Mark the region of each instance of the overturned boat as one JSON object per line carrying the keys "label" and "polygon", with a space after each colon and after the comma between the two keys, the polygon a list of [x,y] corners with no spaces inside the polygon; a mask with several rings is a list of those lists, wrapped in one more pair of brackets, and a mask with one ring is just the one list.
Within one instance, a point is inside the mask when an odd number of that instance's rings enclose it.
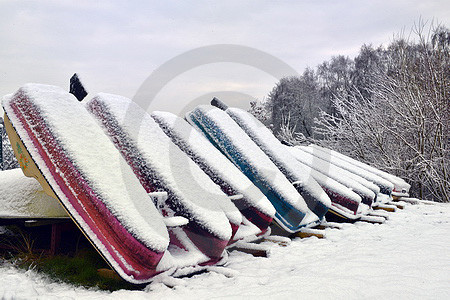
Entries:
{"label": "overturned boat", "polygon": [[[300,194],[315,195],[312,200],[321,199],[318,192],[312,193],[310,191],[324,191],[331,201],[331,205],[329,206],[328,215],[333,214],[343,219],[356,220],[361,217],[361,211],[366,210],[361,204],[362,201],[361,196],[339,182],[305,164],[289,151],[262,123],[249,113],[239,108],[227,108],[225,111],[229,114],[264,152],[275,164],[283,173],[287,178],[293,182],[301,182],[300,189]],[[324,201],[322,195],[322,203]]]}
{"label": "overturned boat", "polygon": [[270,159],[225,112],[212,106],[200,105],[186,115],[187,121],[200,130],[210,141],[214,145],[236,165],[263,193],[269,200],[276,209],[275,219],[279,225],[283,227],[286,231],[295,232],[306,226],[313,226],[320,222],[320,218],[309,209],[305,201],[293,185]]}
{"label": "overturned boat", "polygon": [[[296,147],[285,146],[288,151],[300,162],[309,168],[318,172],[329,178],[333,179],[346,187],[350,189],[361,197],[363,203],[370,207],[375,200],[380,188],[375,186],[375,192],[362,184],[356,179],[356,175],[334,165],[309,153],[304,151],[300,148]],[[366,180],[362,178],[359,180]]]}
{"label": "overturned boat", "polygon": [[320,150],[331,153],[331,154],[359,167],[377,175],[389,181],[394,185],[392,193],[392,196],[397,198],[404,197],[409,197],[409,191],[411,186],[406,181],[399,177],[386,172],[354,159],[336,151],[329,149],[312,144],[308,146],[318,150]]}
{"label": "overturned boat", "polygon": [[324,191],[317,182],[292,155],[288,152],[277,138],[262,123],[249,113],[239,108],[227,108],[225,111],[261,149],[281,171],[285,175],[287,179],[293,183],[298,191],[302,196],[312,211],[321,218],[328,210],[331,206],[331,201]]}
{"label": "overturned boat", "polygon": [[154,275],[164,271],[159,265],[169,245],[169,236],[162,217],[156,209],[130,168],[123,168],[126,164],[123,158],[96,122],[74,96],[58,87],[45,85],[27,84],[12,95],[4,97],[2,104],[4,108],[6,129],[16,156],[25,175],[37,179],[46,193],[57,199],[95,248],[123,279],[136,284],[149,282]]}
{"label": "overturned boat", "polygon": [[385,198],[389,198],[393,190],[394,186],[391,182],[381,177],[358,166],[335,155],[330,150],[326,150],[323,148],[319,148],[308,146],[296,146],[305,152],[309,153],[314,156],[324,160],[329,163],[346,170],[359,176],[376,185],[380,188],[380,193],[385,195],[386,197],[381,196],[376,200],[381,201]]}
{"label": "overturned boat", "polygon": [[[151,115],[165,133],[171,138],[173,142],[189,156],[221,188],[223,192],[229,196],[241,212],[244,217],[244,224],[241,225],[234,239],[238,240],[251,235],[260,235],[265,233],[268,229],[275,214],[275,209],[269,201],[259,189],[229,160],[216,148],[199,132],[183,119],[171,113],[158,111],[151,114]],[[250,222],[253,226],[244,226]]]}
{"label": "overturned boat", "polygon": [[212,260],[208,262],[201,258],[193,263],[215,263],[221,259],[225,248],[236,232],[242,221],[242,216],[236,207],[220,189],[187,155],[176,146],[153,119],[140,107],[129,99],[121,96],[101,93],[85,103],[86,108],[98,122],[130,166],[142,185],[148,193],[159,192],[167,192],[167,196],[164,200],[156,199],[155,204],[164,216],[180,216],[188,219],[189,223],[182,227],[171,231],[171,244],[177,246],[181,251],[195,253],[196,248]]}

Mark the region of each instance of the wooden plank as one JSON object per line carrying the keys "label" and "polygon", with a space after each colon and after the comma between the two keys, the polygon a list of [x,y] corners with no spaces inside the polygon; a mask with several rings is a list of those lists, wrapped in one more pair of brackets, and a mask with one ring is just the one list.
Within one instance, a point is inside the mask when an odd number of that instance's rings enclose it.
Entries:
{"label": "wooden plank", "polygon": [[287,238],[288,237],[273,235],[275,236],[270,236],[264,237],[263,241],[271,242],[279,245],[284,247],[289,245],[291,243],[291,239]]}
{"label": "wooden plank", "polygon": [[380,204],[371,208],[375,209],[373,210],[384,210],[390,212],[394,212],[396,211],[396,207],[393,205],[383,204]]}
{"label": "wooden plank", "polygon": [[25,220],[24,222],[24,226],[27,227],[36,227],[41,226],[58,224],[65,223],[71,223],[72,221],[71,219],[67,217],[68,218],[61,218],[43,219],[45,218],[39,219],[33,219]]}
{"label": "wooden plank", "polygon": [[427,200],[423,200],[415,198],[404,197],[400,197],[399,201],[402,202],[402,201],[407,203],[414,204],[420,204],[433,205],[437,204],[436,202]]}
{"label": "wooden plank", "polygon": [[325,222],[313,228],[316,229],[323,230],[327,228],[336,229],[342,229],[342,224],[334,222]]}
{"label": "wooden plank", "polygon": [[383,217],[375,216],[364,215],[357,221],[360,221],[375,224],[382,224],[387,220]]}
{"label": "wooden plank", "polygon": [[267,245],[263,245],[239,241],[232,247],[227,250],[232,251],[234,250],[250,254],[256,257],[268,257],[270,251]]}
{"label": "wooden plank", "polygon": [[371,210],[373,211],[369,211],[367,215],[369,216],[382,217],[386,219],[387,221],[389,218],[389,216],[387,211],[381,210]]}
{"label": "wooden plank", "polygon": [[322,239],[320,238],[325,238],[325,234],[323,230],[319,229],[303,228],[305,229],[302,229],[298,232],[294,234],[296,236],[302,238],[306,238],[315,236],[316,237]]}
{"label": "wooden plank", "polygon": [[405,203],[398,202],[392,201],[390,202],[387,203],[387,204],[395,206],[399,209],[404,209],[405,207]]}
{"label": "wooden plank", "polygon": [[52,224],[51,236],[50,253],[51,255],[55,255],[59,249],[60,248],[61,232],[61,224]]}
{"label": "wooden plank", "polygon": [[118,280],[116,281],[121,281],[121,279],[117,273],[111,269],[103,268],[97,270],[98,275],[104,278]]}

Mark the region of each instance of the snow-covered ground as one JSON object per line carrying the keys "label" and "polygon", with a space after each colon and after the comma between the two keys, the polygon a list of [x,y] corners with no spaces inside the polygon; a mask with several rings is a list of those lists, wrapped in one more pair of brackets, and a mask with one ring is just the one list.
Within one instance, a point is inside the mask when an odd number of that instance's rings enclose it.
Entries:
{"label": "snow-covered ground", "polygon": [[272,246],[270,258],[259,258],[235,251],[229,254],[229,263],[225,269],[229,274],[210,272],[183,279],[176,280],[174,289],[160,283],[152,283],[142,291],[117,291],[112,293],[80,288],[54,282],[32,271],[23,271],[5,263],[0,266],[0,298],[5,299],[125,299],[201,299],[218,298],[271,299],[275,298],[300,299],[450,299],[450,204],[420,205],[409,205],[403,210],[390,214],[390,218],[385,224],[379,225],[365,223],[345,224],[343,230],[327,229],[327,238],[322,240],[315,238],[295,239],[288,247]]}

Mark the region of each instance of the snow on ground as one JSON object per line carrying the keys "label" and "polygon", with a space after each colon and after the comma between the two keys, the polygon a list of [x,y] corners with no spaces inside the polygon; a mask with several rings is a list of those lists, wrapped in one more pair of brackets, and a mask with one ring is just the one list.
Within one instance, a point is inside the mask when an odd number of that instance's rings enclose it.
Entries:
{"label": "snow on ground", "polygon": [[25,176],[20,168],[15,169],[0,171],[0,217],[33,217],[37,218],[68,217],[67,213],[57,200],[47,195],[43,190],[37,180]]}
{"label": "snow on ground", "polygon": [[268,299],[279,298],[332,299],[450,299],[450,252],[447,248],[450,244],[450,204],[425,205],[409,205],[403,210],[390,214],[390,219],[384,224],[380,225],[364,223],[345,224],[343,230],[327,229],[328,238],[320,240],[316,238],[296,239],[287,247],[273,245],[270,258],[258,258],[239,252],[230,253],[227,269],[236,275],[229,277],[215,271],[177,280],[175,288],[169,288],[161,283],[151,283],[144,291],[130,291],[122,290],[111,293],[102,291],[89,290],[51,281],[32,271],[23,271],[4,263],[0,266],[0,299],[60,299],[64,297],[82,299],[160,299],[194,299],[225,298]]}

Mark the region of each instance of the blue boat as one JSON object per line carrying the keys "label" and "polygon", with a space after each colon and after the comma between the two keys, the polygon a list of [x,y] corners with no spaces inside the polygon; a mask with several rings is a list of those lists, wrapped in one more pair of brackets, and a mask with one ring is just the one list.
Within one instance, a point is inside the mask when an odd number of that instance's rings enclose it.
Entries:
{"label": "blue boat", "polygon": [[226,108],[225,111],[242,129],[260,148],[282,172],[290,182],[294,184],[297,190],[305,200],[308,206],[319,218],[323,218],[330,208],[334,209],[328,193],[321,186],[305,167],[305,166],[298,161],[272,133],[269,129],[252,115],[244,110],[237,108]]}
{"label": "blue boat", "polygon": [[287,231],[293,233],[298,231],[302,228],[316,225],[320,222],[320,218],[309,209],[304,199],[298,192],[294,186],[282,173],[270,159],[231,118],[226,112],[212,106],[200,105],[186,115],[187,121],[202,132],[210,141],[214,145],[238,167],[263,193],[269,200],[276,209],[275,219],[280,226]]}

